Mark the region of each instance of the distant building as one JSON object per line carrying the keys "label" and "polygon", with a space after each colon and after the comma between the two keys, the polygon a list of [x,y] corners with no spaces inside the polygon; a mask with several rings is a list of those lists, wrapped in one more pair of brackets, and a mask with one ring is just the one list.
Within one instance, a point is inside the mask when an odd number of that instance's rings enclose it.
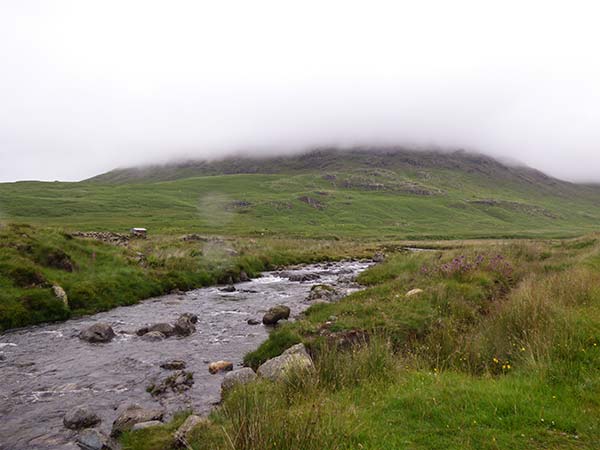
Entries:
{"label": "distant building", "polygon": [[145,228],[139,228],[135,227],[137,228],[132,228],[131,227],[130,232],[133,237],[140,237],[145,238],[147,235],[147,229]]}

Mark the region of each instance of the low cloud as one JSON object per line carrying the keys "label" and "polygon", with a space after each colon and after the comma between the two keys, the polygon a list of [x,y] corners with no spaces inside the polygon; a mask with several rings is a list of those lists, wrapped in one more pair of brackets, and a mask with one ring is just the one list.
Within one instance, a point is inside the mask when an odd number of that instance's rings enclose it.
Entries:
{"label": "low cloud", "polygon": [[421,147],[462,148],[522,162],[565,179],[599,181],[600,153],[600,61],[593,57],[600,34],[591,11],[507,2],[501,10],[489,11],[477,2],[457,2],[444,6],[422,1],[408,7],[370,4],[360,8],[341,1],[325,5],[309,2],[290,12],[277,2],[260,2],[251,6],[201,5],[196,2],[103,2],[99,4],[66,1],[48,2],[31,1],[0,5],[0,57],[3,62],[0,83],[0,181],[25,179],[78,180],[118,167],[168,161],[177,158],[215,158],[235,154],[259,155],[282,154],[323,146],[398,145]]}

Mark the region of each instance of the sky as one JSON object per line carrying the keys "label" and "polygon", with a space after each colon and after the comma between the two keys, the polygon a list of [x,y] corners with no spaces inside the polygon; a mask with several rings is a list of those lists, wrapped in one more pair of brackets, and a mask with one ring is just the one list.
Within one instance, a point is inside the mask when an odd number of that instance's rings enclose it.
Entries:
{"label": "sky", "polygon": [[1,0],[0,5],[0,181],[29,180],[80,180],[117,167],[164,162],[184,158],[215,158],[240,153],[252,155],[279,154],[326,146],[340,147],[394,145],[466,149],[521,162],[566,180],[600,182],[600,59],[598,55],[600,6],[593,1],[366,1],[161,1]]}

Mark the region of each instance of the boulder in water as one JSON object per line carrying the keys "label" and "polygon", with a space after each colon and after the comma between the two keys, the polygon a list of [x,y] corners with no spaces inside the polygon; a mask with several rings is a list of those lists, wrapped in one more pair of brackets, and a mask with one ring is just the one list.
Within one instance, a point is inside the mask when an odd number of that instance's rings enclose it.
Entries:
{"label": "boulder in water", "polygon": [[220,372],[232,371],[233,369],[233,363],[229,361],[224,361],[223,360],[219,361],[213,362],[209,364],[208,369],[211,374],[216,374]]}
{"label": "boulder in water", "polygon": [[97,323],[81,331],[78,338],[91,343],[103,343],[110,342],[115,336],[114,331],[110,325],[105,323]]}
{"label": "boulder in water", "polygon": [[245,282],[250,281],[250,278],[246,272],[242,270],[241,272],[240,270],[239,278],[240,282]]}
{"label": "boulder in water", "polygon": [[182,314],[176,321],[174,326],[175,334],[179,336],[188,336],[192,334],[196,331],[195,323],[197,322],[197,316],[189,314]]}
{"label": "boulder in water", "polygon": [[232,292],[236,292],[237,290],[234,285],[230,285],[220,289],[218,289],[222,292],[230,293]]}
{"label": "boulder in water", "polygon": [[288,319],[290,315],[290,308],[284,305],[277,305],[277,306],[270,308],[267,313],[263,317],[263,321],[262,319],[263,324],[268,325],[274,325],[280,320],[284,319]]}
{"label": "boulder in water", "polygon": [[192,387],[194,383],[193,374],[194,373],[182,370],[169,376],[157,385],[152,385],[148,386],[147,391],[154,396],[160,396],[170,391],[177,393],[180,393]]}
{"label": "boulder in water", "polygon": [[101,422],[101,420],[94,411],[89,408],[85,406],[80,406],[72,409],[68,411],[65,415],[63,419],[63,423],[65,427],[71,429],[76,430],[93,427],[94,426]]}
{"label": "boulder in water", "polygon": [[167,370],[182,370],[186,368],[186,362],[182,360],[170,360],[164,362],[160,364],[160,367]]}
{"label": "boulder in water", "polygon": [[158,331],[151,331],[146,333],[142,336],[143,341],[144,340],[153,342],[156,341],[160,341],[165,339],[166,337],[164,334]]}
{"label": "boulder in water", "polygon": [[247,320],[247,324],[252,325],[259,325],[260,323],[261,322],[253,318],[251,318]]}

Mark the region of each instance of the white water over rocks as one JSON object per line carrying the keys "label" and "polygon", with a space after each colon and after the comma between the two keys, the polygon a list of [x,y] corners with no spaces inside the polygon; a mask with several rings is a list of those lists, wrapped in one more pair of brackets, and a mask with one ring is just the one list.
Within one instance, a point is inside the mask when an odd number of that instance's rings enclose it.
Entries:
{"label": "white water over rocks", "polygon": [[[63,427],[62,421],[64,414],[75,406],[87,405],[101,417],[100,429],[108,433],[118,410],[131,403],[152,407],[159,407],[158,401],[146,392],[146,387],[173,373],[159,367],[166,360],[178,359],[186,361],[188,370],[194,373],[195,384],[187,391],[159,399],[169,414],[182,409],[192,409],[198,413],[207,412],[220,398],[220,385],[224,374],[210,376],[207,363],[222,359],[232,361],[239,367],[245,354],[254,349],[266,338],[269,329],[261,325],[248,325],[247,319],[259,319],[271,307],[280,303],[290,307],[292,319],[310,305],[305,299],[313,285],[323,283],[336,285],[336,289],[347,293],[357,288],[342,281],[368,267],[366,262],[341,262],[313,265],[286,271],[285,275],[304,273],[319,274],[319,279],[306,282],[293,282],[278,273],[266,273],[263,277],[236,285],[237,291],[226,294],[215,287],[199,289],[182,294],[166,295],[128,307],[120,307],[110,311],[62,323],[27,328],[0,335],[0,348],[5,360],[0,360],[0,450],[40,449],[61,449],[74,440],[75,433]],[[174,337],[156,342],[145,341],[134,334],[137,329],[149,324],[161,322],[174,322],[181,313],[192,313],[198,315],[197,332],[188,337]],[[98,322],[108,322],[118,335],[112,341],[104,344],[90,344],[77,338],[79,331]]]}

